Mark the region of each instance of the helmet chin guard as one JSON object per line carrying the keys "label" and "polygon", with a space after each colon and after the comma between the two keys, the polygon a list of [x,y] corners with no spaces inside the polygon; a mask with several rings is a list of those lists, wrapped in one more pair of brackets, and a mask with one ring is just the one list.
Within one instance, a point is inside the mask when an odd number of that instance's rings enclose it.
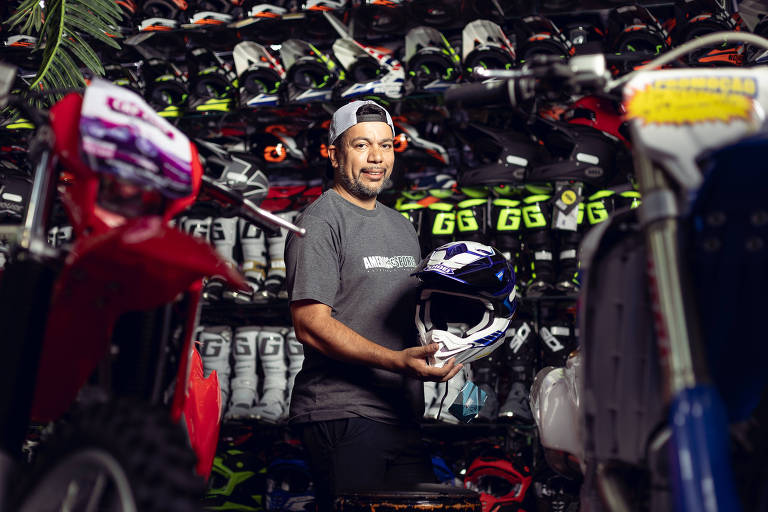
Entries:
{"label": "helmet chin guard", "polygon": [[[457,363],[470,362],[487,356],[504,342],[506,333],[517,307],[515,276],[511,263],[495,248],[476,242],[465,241],[446,244],[432,251],[420,264],[414,274],[421,279],[422,285],[416,310],[415,320],[421,344],[425,346],[437,342],[440,346],[429,363],[441,368],[447,360],[455,357]],[[464,329],[456,329],[456,325],[463,325]]]}

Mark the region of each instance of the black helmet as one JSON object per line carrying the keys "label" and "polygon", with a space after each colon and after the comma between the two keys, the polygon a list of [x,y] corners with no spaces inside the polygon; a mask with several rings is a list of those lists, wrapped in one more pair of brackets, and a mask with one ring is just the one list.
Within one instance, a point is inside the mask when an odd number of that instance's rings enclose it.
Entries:
{"label": "black helmet", "polygon": [[546,162],[546,154],[528,133],[496,129],[472,123],[467,128],[456,136],[465,143],[467,150],[462,153],[462,165],[458,180],[460,185],[464,187],[486,185],[494,186],[499,184],[522,183],[532,169]]}

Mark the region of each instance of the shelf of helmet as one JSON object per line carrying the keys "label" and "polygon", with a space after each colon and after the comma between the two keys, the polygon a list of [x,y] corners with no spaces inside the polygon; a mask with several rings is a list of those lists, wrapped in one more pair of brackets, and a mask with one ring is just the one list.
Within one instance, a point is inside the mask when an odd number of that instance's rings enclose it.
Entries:
{"label": "shelf of helmet", "polygon": [[[491,3],[460,2],[462,8],[473,12],[448,15],[452,8],[449,1],[440,9],[419,7],[417,2],[391,3],[390,7],[371,6],[364,2],[354,2],[349,10],[329,8],[291,13],[280,7],[261,4],[246,7],[267,11],[248,12],[248,17],[237,20],[239,13],[199,11],[194,1],[186,11],[174,7],[170,13],[156,11],[170,2],[146,2],[147,13],[124,1],[125,15],[121,32],[127,36],[121,52],[98,47],[106,64],[107,78],[141,92],[161,114],[174,119],[205,117],[276,106],[295,108],[373,96],[385,101],[399,101],[413,94],[421,100],[437,94],[453,83],[469,79],[465,71],[479,65],[502,68],[517,67],[535,54],[560,54],[566,58],[584,48],[612,55],[652,48],[654,55],[670,46],[672,40],[659,20],[672,27],[672,2],[645,2],[658,19],[643,7],[619,9],[609,2],[586,2],[559,12],[539,9],[555,21],[513,9],[514,14],[500,17]],[[25,69],[39,69],[39,57],[31,52],[32,41],[15,40],[7,44],[7,58]],[[371,25],[362,22],[373,8],[389,14],[371,19],[401,19],[405,26]],[[443,21],[415,27],[420,18],[429,15],[443,16]],[[718,13],[712,18],[727,26],[728,18]],[[548,1],[565,7],[573,2]],[[225,3],[220,8],[241,9]],[[518,6],[530,7],[532,2],[521,2]],[[637,39],[627,40],[630,31]],[[396,15],[416,10],[417,14]]]}

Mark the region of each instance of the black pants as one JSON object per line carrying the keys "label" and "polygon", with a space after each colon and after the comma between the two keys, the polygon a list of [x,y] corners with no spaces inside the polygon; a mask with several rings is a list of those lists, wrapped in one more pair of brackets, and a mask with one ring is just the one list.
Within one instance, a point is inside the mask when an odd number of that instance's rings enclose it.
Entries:
{"label": "black pants", "polygon": [[346,419],[308,423],[300,426],[301,438],[307,453],[314,481],[319,512],[331,511],[333,497],[346,491],[381,489],[405,489],[419,482],[437,482],[427,449],[421,438],[420,428],[416,426],[393,425],[358,417]]}

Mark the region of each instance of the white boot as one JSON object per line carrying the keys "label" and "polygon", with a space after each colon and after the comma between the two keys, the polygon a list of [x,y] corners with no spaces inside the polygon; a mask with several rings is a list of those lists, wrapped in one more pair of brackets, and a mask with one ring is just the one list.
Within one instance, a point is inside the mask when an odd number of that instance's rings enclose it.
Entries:
{"label": "white boot", "polygon": [[288,380],[286,392],[286,400],[284,417],[288,415],[292,392],[296,376],[300,370],[302,366],[304,358],[304,351],[302,343],[298,341],[293,328],[289,328],[285,336],[285,349],[288,361]]}
{"label": "white boot", "polygon": [[257,402],[257,389],[258,379],[256,371],[257,367],[257,340],[260,327],[249,326],[236,329],[234,336],[234,348],[233,352],[234,366],[234,372],[232,382],[232,393],[228,410],[225,416],[228,419],[238,419],[255,417],[253,408]]}
{"label": "white boot", "polygon": [[222,407],[222,412],[228,403],[229,396],[230,358],[232,335],[231,327],[222,325],[220,326],[205,326],[201,331],[198,338],[202,345],[202,359],[205,377],[209,376],[214,369],[217,373],[221,391]]}
{"label": "white boot", "polygon": [[[213,220],[210,232],[211,241],[216,250],[222,258],[232,267],[236,266],[234,259],[234,250],[237,233],[237,217],[221,217]],[[203,298],[210,301],[215,301],[223,298],[226,283],[221,276],[214,276],[208,280],[203,292]]]}
{"label": "white boot", "polygon": [[[265,283],[265,287],[269,294],[275,297],[287,299],[287,291],[285,286],[286,268],[284,257],[284,252],[288,231],[281,227],[279,235],[267,237],[267,243],[269,259],[269,266]],[[291,211],[276,214],[285,220],[292,221],[296,217],[297,212]]]}
{"label": "white boot", "polygon": [[185,217],[182,227],[182,230],[194,236],[201,238],[210,243],[210,229],[212,221],[211,217],[196,218],[192,217]]}
{"label": "white boot", "polygon": [[263,330],[259,333],[258,342],[259,357],[263,374],[262,394],[258,404],[255,408],[256,415],[260,420],[268,422],[277,422],[284,416],[285,396],[287,385],[287,366],[285,358],[285,342],[283,334],[276,329],[280,328],[272,328],[275,330]]}
{"label": "white boot", "polygon": [[265,302],[269,299],[264,286],[268,264],[267,255],[266,236],[261,228],[241,218],[238,225],[240,236],[240,241],[243,257],[242,269],[245,275],[247,281],[252,290],[252,297],[247,298],[250,300],[238,300],[238,302]]}

